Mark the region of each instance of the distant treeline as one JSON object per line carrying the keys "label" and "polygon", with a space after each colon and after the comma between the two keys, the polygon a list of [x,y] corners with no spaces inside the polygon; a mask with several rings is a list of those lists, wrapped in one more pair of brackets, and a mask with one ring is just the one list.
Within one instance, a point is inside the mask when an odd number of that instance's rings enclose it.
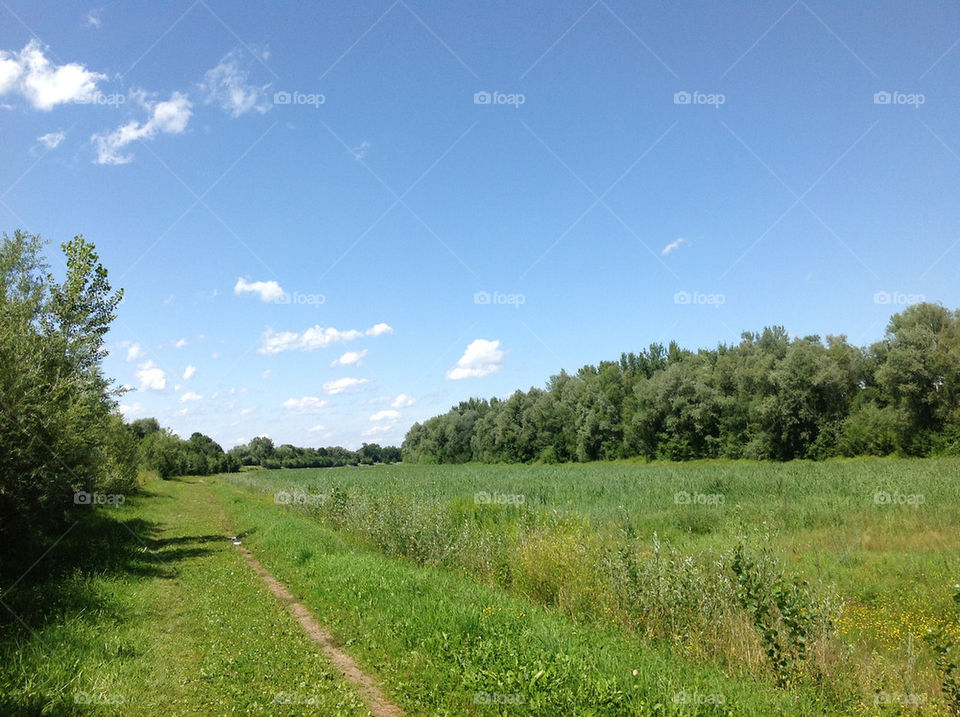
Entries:
{"label": "distant treeline", "polygon": [[359,450],[353,451],[339,446],[323,448],[298,447],[286,443],[277,447],[269,437],[256,437],[245,445],[238,445],[225,453],[220,445],[207,436],[197,432],[185,440],[168,430],[162,428],[155,418],[137,419],[127,426],[136,444],[135,456],[138,467],[155,472],[163,478],[181,475],[206,475],[239,470],[241,466],[255,466],[267,469],[332,467],[397,462],[401,456],[401,448],[364,443]]}
{"label": "distant treeline", "polygon": [[620,360],[585,366],[574,375],[563,372],[550,378],[545,390],[518,391],[506,400],[473,398],[409,430],[402,446],[405,461],[430,463],[489,462],[559,462],[638,457],[675,460],[722,457],[783,460],[843,456],[899,454],[917,456],[960,451],[960,312],[924,302],[891,317],[884,339],[866,348],[854,347],[842,336],[791,338],[783,327],[766,328],[760,333],[743,333],[740,343],[693,351],[653,343],[645,352],[621,354]]}
{"label": "distant treeline", "polygon": [[258,466],[269,469],[284,468],[300,468],[333,467],[352,465],[371,465],[377,463],[393,463],[401,460],[401,448],[364,443],[359,450],[354,451],[338,446],[323,448],[306,448],[285,444],[275,447],[273,441],[265,436],[252,439],[247,445],[239,445],[229,450],[227,458],[239,466]]}

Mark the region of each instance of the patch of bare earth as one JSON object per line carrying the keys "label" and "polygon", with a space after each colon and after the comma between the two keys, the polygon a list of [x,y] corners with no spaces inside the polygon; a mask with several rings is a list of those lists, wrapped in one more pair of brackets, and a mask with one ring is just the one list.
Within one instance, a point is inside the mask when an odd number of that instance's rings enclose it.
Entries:
{"label": "patch of bare earth", "polygon": [[334,645],[332,638],[317,622],[308,608],[297,601],[288,588],[263,567],[250,551],[241,547],[240,549],[253,570],[262,577],[273,594],[284,603],[291,614],[296,618],[307,633],[321,648],[327,657],[349,682],[355,685],[369,707],[373,717],[400,717],[404,714],[401,709],[390,701],[377,685],[372,677],[360,670],[353,658]]}

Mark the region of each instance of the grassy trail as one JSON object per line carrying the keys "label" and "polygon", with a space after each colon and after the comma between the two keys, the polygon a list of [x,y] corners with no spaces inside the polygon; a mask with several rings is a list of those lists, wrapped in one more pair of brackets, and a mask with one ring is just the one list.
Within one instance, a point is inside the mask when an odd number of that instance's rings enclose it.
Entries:
{"label": "grassy trail", "polygon": [[6,607],[0,625],[0,715],[69,714],[177,715],[278,714],[366,715],[370,713],[356,690],[347,683],[231,543],[224,516],[208,485],[199,479],[150,483],[141,496],[129,499],[124,506],[104,510],[94,523],[77,525],[22,582],[0,594]]}

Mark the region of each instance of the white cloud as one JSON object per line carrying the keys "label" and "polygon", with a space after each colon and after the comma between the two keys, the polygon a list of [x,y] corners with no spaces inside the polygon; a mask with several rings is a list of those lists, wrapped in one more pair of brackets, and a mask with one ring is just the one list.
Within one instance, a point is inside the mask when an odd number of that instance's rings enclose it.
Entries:
{"label": "white cloud", "polygon": [[236,49],[227,54],[216,66],[206,72],[200,86],[206,95],[205,103],[216,103],[235,118],[253,110],[262,114],[269,110],[270,106],[266,99],[266,91],[269,85],[258,87],[248,83],[248,72],[239,66],[243,55],[242,50]]}
{"label": "white cloud", "polygon": [[326,427],[322,425],[316,425],[308,429],[308,432],[318,432],[326,430]]}
{"label": "white cloud", "polygon": [[241,410],[241,415],[248,415],[256,410],[255,407],[249,407]]}
{"label": "white cloud", "polygon": [[145,352],[142,347],[139,343],[134,343],[129,346],[127,353],[126,360],[128,362],[134,361],[144,356]]}
{"label": "white cloud", "polygon": [[269,328],[262,336],[262,343],[258,351],[264,354],[274,354],[293,350],[312,351],[319,348],[326,348],[332,345],[355,340],[364,336],[378,336],[385,333],[392,333],[393,329],[385,323],[380,323],[363,332],[354,329],[342,331],[334,328],[326,328],[316,325],[300,333],[288,331],[278,333]]}
{"label": "white cloud", "polygon": [[400,394],[392,401],[391,406],[398,409],[405,408],[413,405],[416,401],[416,399],[405,394]]}
{"label": "white cloud", "polygon": [[186,415],[189,411],[189,409],[185,407],[185,408],[182,409],[176,412],[176,415],[181,415],[179,416]]}
{"label": "white cloud", "polygon": [[181,396],[179,400],[181,402],[197,401],[202,400],[203,396],[194,392],[190,392],[188,391]]}
{"label": "white cloud", "polygon": [[88,12],[86,16],[86,26],[93,27],[98,29],[102,26],[101,9],[93,9]]}
{"label": "white cloud", "polygon": [[241,277],[237,281],[234,287],[234,293],[238,295],[244,293],[254,293],[258,294],[261,300],[265,302],[275,301],[286,294],[276,281],[265,281],[248,282]]}
{"label": "white cloud", "polygon": [[188,341],[184,338],[179,339],[172,342],[173,347],[178,349],[183,347],[187,345]]}
{"label": "white cloud", "polygon": [[388,425],[380,425],[374,426],[364,431],[363,431],[362,435],[367,437],[374,436],[380,434],[385,433],[393,429],[393,425],[392,424]]}
{"label": "white cloud", "polygon": [[395,332],[392,327],[385,323],[378,323],[365,332],[367,336],[379,336],[383,334],[391,334]]}
{"label": "white cloud", "polygon": [[402,416],[399,411],[391,409],[385,409],[387,410],[382,410],[371,415],[369,419],[372,422],[378,422],[388,420],[394,420],[398,419]]}
{"label": "white cloud", "polygon": [[196,374],[197,368],[192,365],[188,365],[185,369],[183,375],[183,380],[188,380],[192,378]]}
{"label": "white cloud", "polygon": [[351,151],[357,160],[362,160],[365,156],[371,146],[369,141],[364,140],[359,146],[353,148]]}
{"label": "white cloud", "polygon": [[308,410],[317,409],[323,407],[328,402],[317,397],[311,396],[305,396],[299,399],[291,398],[283,402],[283,407],[292,410]]}
{"label": "white cloud", "polygon": [[131,161],[132,155],[123,155],[119,152],[130,143],[155,138],[159,133],[180,134],[184,132],[192,114],[190,101],[185,94],[174,91],[169,100],[151,104],[146,98],[145,93],[139,93],[138,98],[140,102],[150,113],[149,119],[144,123],[133,121],[121,126],[109,133],[92,135],[92,139],[97,148],[97,164],[125,164]]}
{"label": "white cloud", "polygon": [[0,50],[0,95],[13,91],[18,92],[28,100],[34,108],[47,111],[59,104],[88,101],[96,91],[98,82],[107,78],[104,74],[88,71],[85,66],[75,63],[54,66],[45,55],[39,41],[32,40],[19,53]]}
{"label": "white cloud", "polygon": [[140,383],[140,389],[145,390],[156,390],[161,391],[166,388],[166,376],[164,371],[156,366],[152,360],[139,365],[136,375]]}
{"label": "white cloud", "polygon": [[683,244],[687,243],[687,239],[681,237],[672,242],[668,244],[662,249],[661,254],[663,255],[667,255],[677,249]]}
{"label": "white cloud", "polygon": [[261,373],[261,379],[265,380],[269,378],[271,374],[271,370],[267,369]]}
{"label": "white cloud", "polygon": [[55,148],[64,140],[66,136],[64,132],[51,132],[38,137],[37,140],[46,146],[49,151]]}
{"label": "white cloud", "polygon": [[332,362],[330,367],[353,365],[360,365],[361,360],[368,354],[368,350],[365,349],[359,352],[348,351]]}
{"label": "white cloud", "polygon": [[483,339],[475,339],[467,348],[464,354],[457,362],[456,366],[448,371],[446,375],[447,379],[454,380],[487,376],[497,371],[501,368],[504,355],[504,351],[500,349],[500,340],[491,341]]}
{"label": "white cloud", "polygon": [[138,401],[130,404],[121,404],[117,407],[119,411],[126,419],[140,414],[144,411],[142,406]]}
{"label": "white cloud", "polygon": [[331,395],[339,394],[361,385],[369,383],[369,379],[353,378],[340,378],[323,384],[323,388],[325,392]]}

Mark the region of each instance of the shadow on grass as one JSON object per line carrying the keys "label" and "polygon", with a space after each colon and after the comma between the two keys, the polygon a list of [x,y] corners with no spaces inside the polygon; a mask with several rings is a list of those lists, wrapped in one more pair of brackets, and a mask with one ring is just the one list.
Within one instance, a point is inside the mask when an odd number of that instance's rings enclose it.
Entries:
{"label": "shadow on grass", "polygon": [[[122,510],[94,510],[82,516],[59,540],[35,541],[32,549],[12,555],[0,549],[0,663],[12,669],[0,671],[0,715],[82,714],[91,711],[91,705],[73,703],[71,696],[33,683],[30,665],[48,661],[69,664],[73,656],[90,651],[90,634],[109,632],[116,625],[136,619],[136,608],[102,580],[130,583],[175,578],[185,562],[215,551],[214,542],[227,543],[227,535],[208,534],[162,538],[160,523],[136,517],[124,519]],[[111,707],[96,705],[93,712],[122,713]],[[133,644],[122,656],[135,657],[139,649]],[[60,684],[69,684],[71,676],[66,674]],[[79,633],[72,626],[82,622]]]}
{"label": "shadow on grass", "polygon": [[8,640],[21,638],[25,632],[42,630],[47,623],[59,621],[72,614],[108,616],[112,620],[122,619],[123,608],[114,600],[98,591],[91,578],[122,577],[127,580],[170,579],[177,577],[180,563],[212,552],[207,543],[228,540],[226,535],[206,535],[160,538],[161,527],[158,523],[140,518],[121,519],[116,511],[97,511],[82,517],[58,542],[51,541],[28,554],[4,555],[0,570],[0,654]]}

